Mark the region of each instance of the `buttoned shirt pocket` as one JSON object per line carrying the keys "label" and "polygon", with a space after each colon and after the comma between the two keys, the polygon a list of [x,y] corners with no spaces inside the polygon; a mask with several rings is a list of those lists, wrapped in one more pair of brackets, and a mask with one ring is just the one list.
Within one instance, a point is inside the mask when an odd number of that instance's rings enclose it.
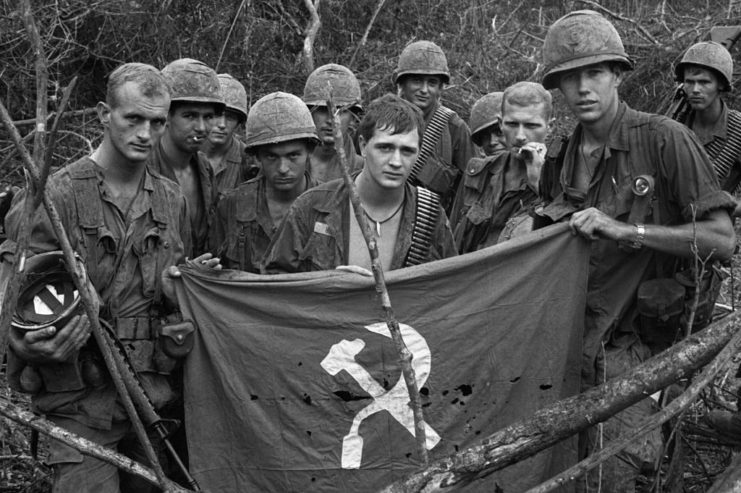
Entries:
{"label": "buttoned shirt pocket", "polygon": [[93,228],[88,228],[82,227],[81,229],[85,239],[84,243],[86,252],[83,252],[83,257],[85,258],[89,276],[95,286],[100,285],[101,281],[110,280],[115,272],[118,253],[121,239],[115,235],[105,226],[100,226]]}
{"label": "buttoned shirt pocket", "polygon": [[334,269],[339,263],[338,258],[337,243],[334,236],[313,232],[310,237],[309,240],[304,248],[300,253],[298,258],[302,271],[317,271]]}

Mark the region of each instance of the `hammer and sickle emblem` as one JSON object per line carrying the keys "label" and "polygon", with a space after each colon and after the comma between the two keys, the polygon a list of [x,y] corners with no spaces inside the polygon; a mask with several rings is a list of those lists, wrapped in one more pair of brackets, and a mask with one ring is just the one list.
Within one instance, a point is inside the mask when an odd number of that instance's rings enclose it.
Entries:
{"label": "hammer and sickle emblem", "polygon": [[[342,469],[359,469],[362,461],[363,438],[359,434],[360,424],[368,417],[380,411],[386,411],[414,436],[414,419],[409,395],[403,375],[391,390],[387,391],[355,360],[355,356],[361,352],[365,346],[365,342],[360,339],[348,340],[344,339],[331,347],[326,357],[322,360],[321,366],[333,377],[343,370],[349,373],[364,390],[373,398],[373,402],[358,412],[353,420],[350,430],[343,439],[341,465]],[[431,352],[425,339],[412,327],[404,324],[399,324],[402,337],[413,356],[412,365],[414,369],[418,388],[422,387],[428,378],[431,367]],[[426,448],[431,450],[440,440],[440,436],[425,422]],[[375,323],[364,328],[370,331],[391,339],[387,323]]]}

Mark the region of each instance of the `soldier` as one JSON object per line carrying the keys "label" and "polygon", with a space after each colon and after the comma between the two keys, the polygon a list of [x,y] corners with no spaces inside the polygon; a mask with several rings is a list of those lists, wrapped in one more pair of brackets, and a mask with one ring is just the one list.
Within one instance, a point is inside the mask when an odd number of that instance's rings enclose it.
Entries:
{"label": "soldier", "polygon": [[[711,158],[722,189],[733,193],[741,181],[741,112],[729,108],[722,98],[722,93],[730,91],[733,71],[733,60],[727,49],[721,44],[714,42],[702,42],[691,46],[675,69],[677,80],[681,82],[691,110],[684,123],[693,130]],[[738,202],[733,216],[741,216],[741,202]]]}
{"label": "soldier", "polygon": [[[376,237],[381,264],[385,271],[456,255],[447,219],[436,195],[425,189],[407,184],[407,177],[417,156],[422,135],[423,121],[421,111],[394,95],[387,95],[372,102],[359,125],[359,141],[364,163],[362,171],[355,179],[358,194]],[[366,244],[350,203],[350,192],[343,179],[339,179],[309,190],[296,200],[269,249],[264,262],[264,271],[269,273],[326,270],[349,264],[370,270],[370,258]]]}
{"label": "soldier", "polygon": [[429,41],[417,41],[407,46],[400,55],[394,78],[400,96],[415,105],[423,112],[425,123],[424,135],[417,160],[409,174],[413,184],[418,183],[439,195],[447,212],[452,204],[460,174],[474,154],[473,144],[468,126],[455,112],[440,103],[440,97],[445,85],[449,82],[450,76],[445,55],[439,46]]}
{"label": "soldier", "polygon": [[342,177],[342,171],[335,145],[333,118],[329,113],[326,102],[330,97],[339,112],[345,147],[345,152],[351,172],[358,171],[362,165],[362,158],[356,154],[353,142],[353,133],[362,112],[360,86],[354,74],[346,67],[335,64],[328,64],[314,70],[309,76],[304,87],[303,101],[309,107],[321,142],[314,150],[311,156],[311,174],[317,183],[324,183]]}
{"label": "soldier", "polygon": [[471,110],[469,125],[471,132],[472,141],[481,148],[485,156],[491,156],[497,152],[506,149],[504,136],[501,125],[502,109],[502,100],[503,92],[491,92],[480,98],[475,102]]}
{"label": "soldier", "polygon": [[291,205],[300,194],[315,185],[308,170],[309,156],[319,141],[312,117],[306,105],[296,96],[281,92],[276,92],[263,97],[252,106],[247,117],[247,150],[261,166],[262,172],[259,176],[226,193],[218,203],[211,242],[212,250],[222,257],[224,267],[259,273],[261,259]]}
{"label": "soldier", "polygon": [[[545,71],[542,82],[546,89],[559,88],[578,123],[565,148],[550,151],[542,172],[540,189],[545,206],[538,211],[543,222],[568,221],[573,232],[592,242],[584,335],[583,384],[593,385],[616,376],[668,346],[682,330],[679,323],[685,300],[685,288],[673,278],[679,267],[692,262],[695,247],[700,258],[729,259],[736,243],[729,214],[736,202],[719,188],[710,160],[690,130],[669,118],[635,111],[620,101],[618,89],[626,72],[634,67],[615,28],[600,14],[587,10],[573,12],[556,21],[548,30],[543,49]],[[592,491],[633,491],[641,464],[653,464],[661,444],[658,431],[645,435],[603,465],[601,474],[589,474],[587,485]],[[647,398],[604,422],[603,438],[607,441],[625,433],[654,410],[654,400]],[[588,449],[596,448],[596,431],[581,443]],[[674,294],[676,299],[658,299],[651,291],[665,295]],[[686,300],[694,298],[688,290]]]}
{"label": "soldier", "polygon": [[213,187],[215,195],[235,187],[247,179],[251,171],[246,154],[244,143],[235,137],[242,132],[247,115],[247,96],[243,85],[229,74],[218,74],[221,91],[221,95],[225,102],[226,106],[223,114],[216,118],[203,148],[203,153],[210,164],[214,177]]}
{"label": "soldier", "polygon": [[[162,268],[181,263],[191,238],[185,200],[176,184],[151,172],[145,164],[165,127],[170,101],[167,81],[157,68],[137,63],[121,65],[109,77],[106,102],[98,102],[97,111],[104,128],[102,144],[91,154],[51,175],[47,188],[74,250],[82,257],[90,280],[100,299],[100,318],[110,323],[156,408],[173,401],[176,395],[170,374],[177,364],[155,341],[165,333],[159,319],[173,316],[177,301],[162,295],[173,293],[160,278]],[[15,319],[9,334],[8,377],[12,386],[31,393],[34,410],[64,428],[100,444],[114,448],[141,462],[147,462],[95,343],[89,339],[90,331],[86,316],[74,315],[65,323],[61,317],[34,326],[34,320],[43,319],[43,303],[56,313],[55,303],[44,301],[38,310],[34,298],[21,297],[16,311],[25,315]],[[80,453],[60,442],[51,441],[48,461],[55,469],[53,491],[78,492],[154,491],[159,490],[122,473],[120,480],[116,467]],[[26,264],[43,278],[45,258],[58,266],[60,261],[48,252],[61,249],[46,211],[42,208],[35,212],[28,248],[35,254]],[[0,245],[0,253],[14,252],[26,192],[20,192],[7,218],[10,240]]]}
{"label": "soldier", "polygon": [[538,183],[545,156],[545,140],[551,125],[552,101],[551,94],[538,83],[520,82],[507,88],[503,93],[502,116],[502,126],[507,152],[499,152],[487,158],[474,158],[470,161],[465,175],[462,189],[456,199],[463,204],[458,217],[453,219],[456,244],[460,253],[471,252],[497,243],[531,230],[532,224],[531,209],[538,196]]}
{"label": "soldier", "polygon": [[213,188],[213,172],[208,161],[198,152],[204,144],[217,117],[223,113],[225,105],[221,95],[220,83],[216,73],[202,62],[193,59],[183,58],[170,63],[161,71],[170,85],[171,101],[166,129],[152,153],[149,165],[153,171],[179,184],[187,202],[193,237],[191,251],[185,253],[190,257],[206,253],[210,213],[216,198]]}

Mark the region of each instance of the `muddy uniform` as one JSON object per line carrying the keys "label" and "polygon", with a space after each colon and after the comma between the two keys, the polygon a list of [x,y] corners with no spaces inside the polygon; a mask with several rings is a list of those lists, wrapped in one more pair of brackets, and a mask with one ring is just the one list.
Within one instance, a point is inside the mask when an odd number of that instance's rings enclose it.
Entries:
{"label": "muddy uniform", "polygon": [[[332,269],[348,263],[349,253],[351,209],[348,189],[342,180],[335,180],[307,191],[298,198],[291,208],[276,236],[264,260],[265,273],[316,271]],[[415,221],[417,193],[416,188],[406,184],[405,189],[405,202],[394,252],[391,270],[403,267],[412,242],[412,233]],[[427,262],[457,255],[445,213],[439,208],[437,220],[434,227]]]}
{"label": "muddy uniform", "polygon": [[[251,165],[250,161],[244,151],[245,147],[244,143],[233,137],[231,145],[221,161],[213,172],[213,193],[215,197],[222,193],[235,188],[242,183],[247,180],[250,172]],[[205,156],[200,156],[201,161],[205,159]]]}
{"label": "muddy uniform", "polygon": [[[697,135],[700,141],[713,162],[721,185],[723,190],[733,193],[741,182],[741,112],[729,108],[725,102],[721,100],[722,112],[711,131],[704,135]],[[690,112],[686,124],[690,128],[692,128],[694,113]],[[722,165],[718,165],[718,159],[722,155]],[[730,152],[733,144],[736,152]],[[729,143],[732,138],[734,144]]]}
{"label": "muddy uniform", "polygon": [[[444,205],[447,204],[446,210],[450,210],[455,194],[461,173],[465,171],[467,163],[476,155],[468,126],[457,114],[453,112],[435,145],[433,154],[428,158],[424,166],[417,175],[420,184],[440,194]],[[426,126],[430,123],[435,111],[431,111],[425,121]]]}
{"label": "muddy uniform", "polygon": [[[214,176],[211,167],[206,158],[197,153],[192,156],[190,165],[197,169],[202,202],[205,208],[201,216],[202,220],[197,224],[192,224],[190,229],[192,237],[189,242],[191,246],[190,251],[186,251],[186,256],[193,258],[207,252],[209,229],[209,221],[212,216],[212,210],[216,196],[213,184]],[[174,171],[174,167],[163,151],[160,142],[154,146],[148,165],[150,170],[177,183],[178,181]]]}
{"label": "muddy uniform", "polygon": [[[510,152],[504,151],[484,159],[475,157],[469,162],[457,202],[462,204],[456,218],[452,218],[455,224],[454,229],[455,240],[460,253],[466,253],[490,246],[513,237],[523,231],[530,231],[532,223],[530,210],[538,197],[537,192],[529,185],[526,173],[516,179],[513,184],[508,185],[505,180],[505,175],[511,165],[512,159]],[[453,209],[458,210],[457,204]]]}
{"label": "muddy uniform", "polygon": [[[259,176],[222,195],[216,208],[216,216],[212,222],[213,226],[211,237],[211,251],[221,259],[221,263],[225,268],[236,269],[256,273],[260,273],[260,263],[272,239],[280,226],[273,223],[266,196],[266,185],[264,176]],[[307,189],[317,185],[306,172]]]}
{"label": "muddy uniform", "polygon": [[[571,186],[581,138],[581,126],[577,126],[565,150],[559,157],[548,156],[541,177],[541,191],[547,204],[538,214],[551,221],[567,220],[572,212],[593,207],[620,221],[667,225],[677,225],[692,222],[694,213],[698,219],[717,209],[733,210],[735,203],[727,193],[721,191],[709,160],[692,133],[686,127],[665,117],[635,111],[621,102],[608,143],[598,156],[599,162],[586,195]],[[650,249],[621,249],[615,241],[603,239],[592,242],[585,322],[583,376],[585,386],[595,385],[624,372],[651,356],[650,343],[666,334],[655,334],[653,327],[641,325],[637,309],[637,292],[641,283],[649,279],[672,277],[682,260]],[[609,440],[631,429],[653,409],[652,399],[645,399],[605,422],[605,439]],[[621,462],[640,468],[642,461],[653,462],[660,438],[652,431],[619,455]],[[634,180],[639,175],[651,175],[655,181],[654,203],[646,208],[644,217],[636,218],[630,214],[637,199],[631,188]],[[613,478],[613,473],[604,473]]]}
{"label": "muddy uniform", "polygon": [[[190,246],[180,238],[190,239],[190,228],[184,199],[177,185],[150,172],[145,172],[140,189],[127,210],[120,210],[111,199],[111,192],[103,180],[102,170],[90,158],[83,158],[53,175],[47,188],[60,216],[73,248],[85,262],[89,277],[101,300],[101,318],[109,322],[128,350],[129,356],[155,406],[159,408],[173,400],[175,395],[168,375],[177,363],[155,347],[156,324],[169,313],[161,293],[160,274],[165,267],[179,263]],[[33,408],[64,428],[100,443],[113,447],[131,432],[131,425],[92,337],[73,361],[37,366],[44,388],[32,398]],[[48,463],[60,465],[59,491],[88,491],[96,485],[107,484],[117,476],[116,468],[93,459],[86,459],[77,451],[52,440]],[[40,208],[35,215],[28,248],[35,253],[58,250],[60,246],[44,208]],[[22,218],[25,193],[21,193],[8,216],[7,223],[11,238],[15,238]],[[19,374],[24,365],[9,347],[8,357],[9,383],[17,387]],[[0,253],[14,252],[15,244],[10,240],[0,246]],[[90,367],[98,369],[99,379],[89,381]],[[144,454],[134,456],[143,461]]]}

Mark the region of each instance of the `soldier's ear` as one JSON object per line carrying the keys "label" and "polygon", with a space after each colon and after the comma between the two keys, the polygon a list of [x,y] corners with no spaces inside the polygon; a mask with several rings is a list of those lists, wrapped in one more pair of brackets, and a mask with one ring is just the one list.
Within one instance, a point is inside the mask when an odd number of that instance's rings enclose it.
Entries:
{"label": "soldier's ear", "polygon": [[360,151],[362,157],[365,157],[365,147],[367,143],[362,135],[358,135],[358,144]]}
{"label": "soldier's ear", "polygon": [[110,121],[110,116],[111,110],[108,104],[104,102],[98,102],[96,109],[101,124],[107,127]]}

